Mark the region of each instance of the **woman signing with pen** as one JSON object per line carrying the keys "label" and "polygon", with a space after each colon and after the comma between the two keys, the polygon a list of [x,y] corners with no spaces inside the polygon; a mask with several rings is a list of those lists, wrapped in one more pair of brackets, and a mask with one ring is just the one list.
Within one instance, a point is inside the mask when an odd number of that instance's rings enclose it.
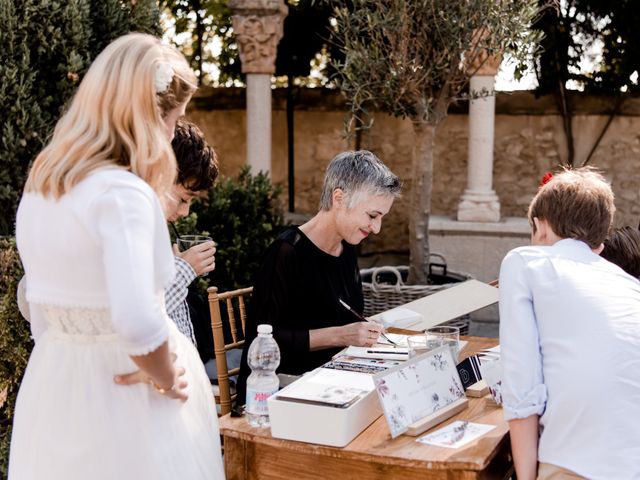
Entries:
{"label": "woman signing with pen", "polygon": [[268,249],[255,279],[251,311],[246,326],[246,339],[238,385],[238,403],[244,402],[246,380],[250,372],[247,362],[247,349],[256,335],[257,325],[265,323],[273,325],[273,334],[281,352],[280,373],[298,375],[322,365],[344,346],[370,346],[377,342],[382,327],[374,322],[362,322],[340,304],[340,299],[360,314],[364,304],[355,246],[370,234],[376,234],[380,231],[382,219],[389,211],[401,188],[399,179],[371,151],[342,152],[331,161],[326,171],[320,201],[320,210],[311,220],[299,227],[291,227],[279,236]]}

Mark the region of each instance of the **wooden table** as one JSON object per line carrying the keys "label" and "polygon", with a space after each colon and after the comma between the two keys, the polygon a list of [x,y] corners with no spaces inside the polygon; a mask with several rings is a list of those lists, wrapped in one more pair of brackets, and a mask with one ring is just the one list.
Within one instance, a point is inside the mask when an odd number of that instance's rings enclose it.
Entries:
{"label": "wooden table", "polygon": [[[495,429],[462,448],[452,449],[424,445],[416,442],[416,438],[402,435],[392,440],[384,416],[379,418],[344,448],[339,448],[272,438],[270,430],[251,427],[244,418],[232,418],[228,415],[220,419],[220,431],[224,438],[224,461],[227,480],[248,479],[323,479],[358,480],[379,479],[383,480],[434,479],[507,479],[512,473],[512,465],[508,435],[508,427],[502,416],[502,410],[486,398],[469,398],[469,408],[434,428],[439,428],[455,420],[467,420],[479,423],[496,425]],[[476,337],[465,337],[469,342],[462,353],[463,357],[484,348],[495,346],[498,340]]]}

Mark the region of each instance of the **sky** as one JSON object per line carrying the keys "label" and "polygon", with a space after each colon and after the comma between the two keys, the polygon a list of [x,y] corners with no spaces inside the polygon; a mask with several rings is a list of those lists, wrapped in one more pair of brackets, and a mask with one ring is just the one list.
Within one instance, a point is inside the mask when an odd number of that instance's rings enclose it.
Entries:
{"label": "sky", "polygon": [[503,60],[503,61],[496,77],[495,86],[495,91],[534,90],[537,86],[537,80],[533,70],[528,71],[520,80],[516,80],[514,77],[515,64],[510,63],[508,59]]}

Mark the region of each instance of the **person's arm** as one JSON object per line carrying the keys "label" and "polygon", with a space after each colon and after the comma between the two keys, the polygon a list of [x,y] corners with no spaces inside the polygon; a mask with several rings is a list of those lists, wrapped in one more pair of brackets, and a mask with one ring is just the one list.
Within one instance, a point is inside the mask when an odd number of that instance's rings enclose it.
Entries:
{"label": "person's arm", "polygon": [[188,263],[195,273],[195,276],[201,276],[207,274],[215,269],[215,255],[216,249],[214,241],[207,241],[196,245],[183,252],[180,252],[177,245],[173,244],[174,255]]}
{"label": "person's arm", "polygon": [[141,371],[116,376],[115,381],[125,385],[142,382],[154,385],[158,391],[173,398],[186,399],[186,395],[182,390],[184,382],[179,381],[180,371],[174,366],[168,347],[168,320],[162,299],[162,291],[157,292],[155,284],[156,256],[153,247],[155,234],[157,230],[155,209],[159,208],[151,193],[134,187],[118,187],[109,190],[97,198],[91,206],[90,211],[97,238],[101,241],[103,249],[103,264],[112,322],[116,332],[124,341],[135,364],[139,367]]}
{"label": "person's arm", "polygon": [[309,330],[309,347],[310,351],[319,350],[332,347],[357,346],[361,346],[366,347],[374,345],[377,341],[382,330],[382,327],[379,323],[358,321],[353,323],[338,327],[330,327],[319,329]]}
{"label": "person's arm", "polygon": [[196,273],[189,263],[177,256],[174,257],[176,271],[176,275],[172,283],[165,291],[165,300],[167,313],[171,316],[178,306],[182,304],[186,300],[188,293],[188,287],[192,281],[197,277]]}
{"label": "person's arm", "polygon": [[[262,324],[269,324],[273,326],[273,335],[281,351],[281,363],[280,367],[286,370],[289,359],[303,359],[309,350],[309,330],[305,326],[304,312],[299,312],[299,322],[294,322],[298,288],[303,288],[298,277],[296,252],[294,247],[287,242],[276,240],[265,253],[260,267],[255,276],[251,313],[248,318],[246,327],[247,345],[251,343],[257,332],[257,325]],[[300,323],[300,327],[296,327],[296,323]]]}
{"label": "person's arm", "polygon": [[539,419],[539,415],[533,415],[525,418],[509,420],[509,425],[511,446],[517,478],[520,480],[535,480],[537,476],[537,470],[538,460],[537,456],[538,450],[538,441]]}
{"label": "person's arm", "polygon": [[[338,327],[331,327],[309,331],[309,345],[310,351],[320,350],[326,348],[352,346],[368,347],[374,345],[377,341],[383,329],[382,325],[374,321],[358,321]],[[351,254],[353,271],[349,278],[355,280],[349,289],[351,292],[351,301],[355,307],[362,311],[364,300],[362,296],[362,284],[355,250],[351,246],[352,251],[344,251],[345,255]]]}
{"label": "person's arm", "polygon": [[147,355],[135,356],[131,356],[132,360],[140,369],[132,373],[116,375],[113,380],[118,384],[123,385],[131,385],[139,383],[146,383],[150,384],[160,393],[171,398],[186,401],[188,397],[184,389],[188,386],[187,382],[181,378],[186,371],[182,368],[176,368],[173,364],[176,359],[175,354],[170,354],[168,344],[168,342],[164,342],[160,347]]}
{"label": "person's arm", "polygon": [[[511,251],[503,260],[500,272],[500,330],[501,360],[503,371],[502,388],[504,417],[513,429],[511,438],[514,461],[519,479],[521,471],[524,478],[534,478],[537,466],[538,438],[538,418],[545,410],[547,395],[543,376],[539,337],[530,282],[524,260],[519,253]],[[534,477],[527,476],[533,471]]]}

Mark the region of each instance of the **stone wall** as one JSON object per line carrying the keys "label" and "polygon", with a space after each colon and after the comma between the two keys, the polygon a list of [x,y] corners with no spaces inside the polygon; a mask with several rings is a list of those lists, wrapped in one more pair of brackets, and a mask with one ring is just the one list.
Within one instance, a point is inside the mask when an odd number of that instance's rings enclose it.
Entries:
{"label": "stone wall", "polygon": [[[528,91],[510,94],[500,93],[496,100],[494,187],[500,199],[503,217],[524,217],[529,202],[544,172],[554,169],[567,158],[567,147],[560,116],[551,98],[544,97],[537,99]],[[354,147],[355,139],[345,139],[343,126],[346,118],[344,101],[337,92],[318,90],[299,91],[294,121],[295,125],[295,173],[296,211],[311,214],[315,212],[325,166],[337,152]],[[623,105],[619,116],[615,117],[589,163],[601,169],[611,181],[617,198],[618,215],[615,223],[637,225],[640,218],[640,103],[639,99],[628,99]],[[405,182],[404,196],[398,200],[384,222],[382,233],[363,244],[363,251],[402,251],[408,248],[407,212],[411,179],[411,156],[413,136],[411,122],[376,113],[373,126],[361,139],[361,146],[375,152]],[[192,103],[187,117],[199,125],[219,153],[223,174],[234,175],[244,162],[246,148],[245,135],[244,91],[240,89],[202,89]],[[454,216],[459,198],[466,184],[466,171],[468,126],[465,106],[458,106],[452,110],[437,132],[434,161],[432,214],[443,216]],[[603,97],[586,97],[576,94],[571,98],[576,114],[573,122],[577,165],[585,159],[608,119],[613,100]],[[283,199],[286,205],[287,161],[286,118],[284,92],[274,90],[273,112],[272,179],[285,187]]]}

